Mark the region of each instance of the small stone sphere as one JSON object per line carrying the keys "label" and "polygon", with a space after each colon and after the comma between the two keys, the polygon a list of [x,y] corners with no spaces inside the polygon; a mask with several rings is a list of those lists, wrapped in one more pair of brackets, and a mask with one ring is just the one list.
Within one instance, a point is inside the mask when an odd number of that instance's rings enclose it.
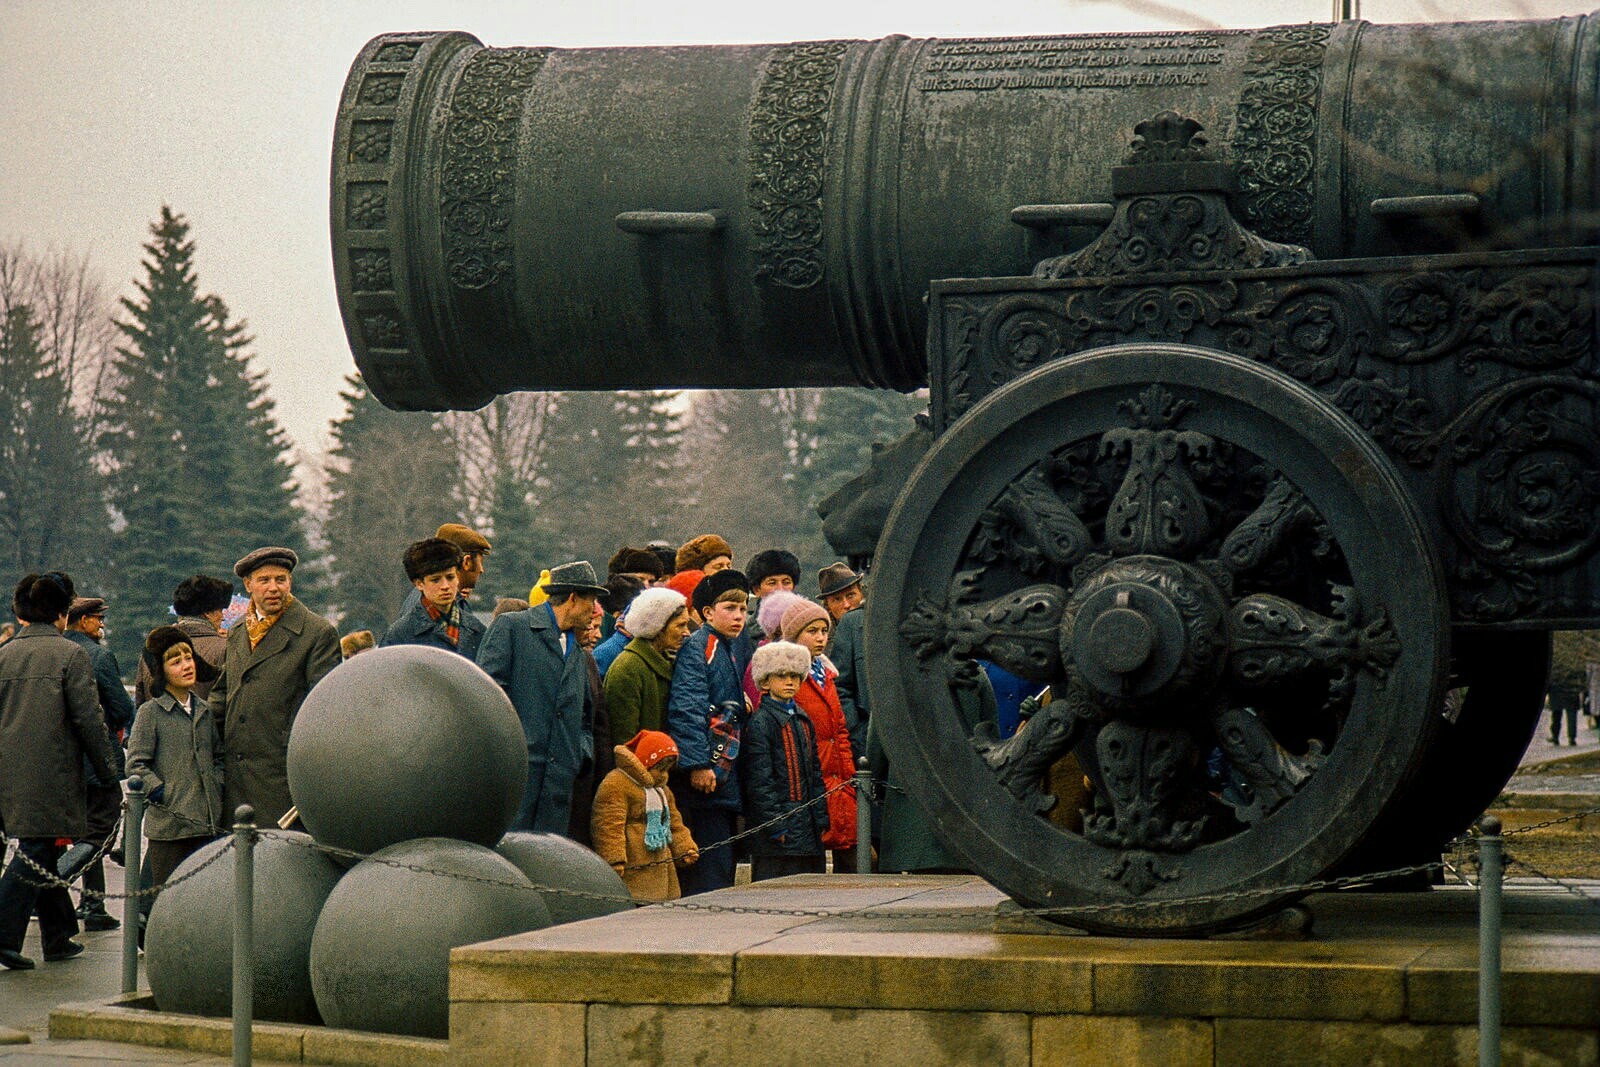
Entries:
{"label": "small stone sphere", "polygon": [[518,716],[502,689],[472,661],[443,649],[420,646],[395,646],[362,653],[332,671],[306,696],[291,731],[287,753],[288,783],[305,828],[322,844],[368,854],[398,842],[427,837],[450,837],[492,847],[516,818],[527,777],[527,746]]}
{"label": "small stone sphere", "polygon": [[[228,836],[207,845],[179,865],[167,887],[155,898],[146,932],[145,959],[148,981],[157,1005],[162,1010],[220,1017],[231,1014],[232,950],[236,854],[225,854],[185,881],[185,877],[228,847]],[[256,842],[253,857],[254,1014],[257,1019],[294,1023],[319,1022],[309,967],[312,938],[320,911],[344,871],[313,847],[309,835],[274,832]]]}
{"label": "small stone sphere", "polygon": [[[593,851],[570,839],[557,834],[514,831],[506,834],[494,849],[519,868],[536,887],[555,887],[550,890],[540,889],[555,925],[631,909],[634,905],[628,888],[612,867]],[[598,894],[606,899],[562,893],[559,889],[570,889],[586,894]]]}
{"label": "small stone sphere", "polygon": [[[450,949],[550,926],[549,910],[527,879],[511,862],[482,846],[445,838],[426,838],[393,845],[356,864],[340,882],[322,910],[311,944],[311,979],[318,1007],[327,1025],[367,1031],[442,1038],[448,1035],[448,986]],[[388,864],[407,864],[446,874],[423,873]]]}

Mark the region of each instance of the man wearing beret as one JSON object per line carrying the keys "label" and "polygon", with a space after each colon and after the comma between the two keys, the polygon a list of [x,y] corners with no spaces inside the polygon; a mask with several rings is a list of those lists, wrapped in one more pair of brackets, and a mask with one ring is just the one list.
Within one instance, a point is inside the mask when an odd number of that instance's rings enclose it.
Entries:
{"label": "man wearing beret", "polygon": [[593,704],[589,682],[588,658],[579,643],[579,637],[592,621],[598,598],[607,592],[588,561],[576,561],[552,568],[544,588],[548,598],[533,608],[505,613],[494,619],[480,645],[476,662],[502,687],[516,709],[524,731],[527,748],[528,774],[522,804],[512,829],[564,834],[568,833],[574,783],[594,757]]}
{"label": "man wearing beret", "polygon": [[286,757],[289,735],[298,710],[312,687],[342,661],[337,629],[292,597],[292,572],[299,562],[296,552],[282,547],[263,547],[248,554],[234,565],[250,600],[245,614],[230,630],[222,669],[208,700],[221,727],[225,753],[224,810],[229,820],[239,804],[254,806],[257,825],[274,825],[293,804],[287,782]]}

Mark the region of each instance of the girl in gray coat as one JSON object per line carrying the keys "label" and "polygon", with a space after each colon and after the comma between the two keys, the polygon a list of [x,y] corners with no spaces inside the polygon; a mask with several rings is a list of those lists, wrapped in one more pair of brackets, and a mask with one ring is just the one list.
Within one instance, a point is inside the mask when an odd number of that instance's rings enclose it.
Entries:
{"label": "girl in gray coat", "polygon": [[208,703],[193,693],[198,666],[190,636],[175,626],[161,626],[149,633],[142,656],[152,677],[165,683],[163,688],[137,709],[128,751],[128,773],[139,776],[151,804],[145,823],[153,885],[162,886],[182,861],[221,833],[223,756],[215,720]]}

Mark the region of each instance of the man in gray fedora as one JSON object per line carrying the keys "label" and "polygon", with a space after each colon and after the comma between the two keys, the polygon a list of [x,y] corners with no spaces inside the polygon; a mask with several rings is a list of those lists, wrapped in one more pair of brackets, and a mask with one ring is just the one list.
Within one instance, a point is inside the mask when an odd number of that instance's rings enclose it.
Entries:
{"label": "man in gray fedora", "polygon": [[574,783],[593,756],[592,709],[586,656],[577,639],[593,618],[597,599],[607,592],[588,561],[575,561],[551,569],[546,602],[530,609],[505,613],[494,620],[479,647],[477,663],[501,686],[516,708],[527,742],[528,774],[522,805],[512,829],[566,834]]}

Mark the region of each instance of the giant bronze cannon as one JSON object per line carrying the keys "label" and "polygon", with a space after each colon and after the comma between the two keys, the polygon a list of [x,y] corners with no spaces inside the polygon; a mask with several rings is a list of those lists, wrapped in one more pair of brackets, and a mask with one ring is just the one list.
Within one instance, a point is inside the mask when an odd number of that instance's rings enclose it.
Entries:
{"label": "giant bronze cannon", "polygon": [[[890,452],[905,468],[876,549],[867,641],[875,723],[894,762],[952,851],[1019,901],[1089,929],[1172,934],[1210,931],[1257,917],[1329,876],[1428,866],[1507,781],[1537,722],[1552,628],[1600,626],[1600,382],[1595,365],[1597,25],[1586,17],[1537,22],[1382,27],[1359,22],[1235,31],[962,40],[830,41],[755,47],[493,50],[460,33],[384,35],[365,47],[346,82],[334,147],[331,217],[339,295],[355,359],[379,399],[400,409],[473,407],[506,390],[864,385],[931,389],[928,424]],[[968,735],[956,707],[982,659],[1049,687],[1053,698],[1013,739]],[[1065,812],[1045,784],[1068,765],[1091,783],[1081,811]]]}

